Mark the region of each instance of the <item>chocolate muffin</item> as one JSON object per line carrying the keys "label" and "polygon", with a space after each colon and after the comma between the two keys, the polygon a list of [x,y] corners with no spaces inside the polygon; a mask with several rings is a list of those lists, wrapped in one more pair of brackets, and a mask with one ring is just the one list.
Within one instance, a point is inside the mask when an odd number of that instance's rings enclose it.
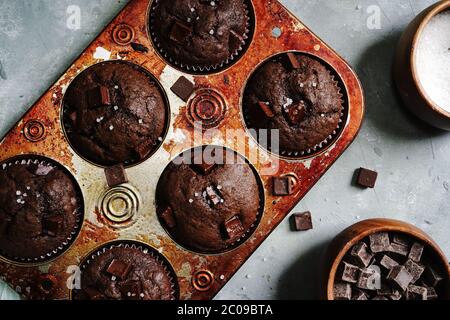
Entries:
{"label": "chocolate muffin", "polygon": [[263,199],[261,185],[258,181],[254,170],[243,158],[232,151],[219,147],[196,148],[194,152],[189,151],[175,159],[164,171],[158,184],[156,197],[158,214],[161,222],[173,239],[186,248],[201,253],[220,253],[233,248],[244,240],[255,229],[261,214]]}
{"label": "chocolate muffin", "polygon": [[[304,54],[294,53],[289,53],[276,56],[265,63],[252,75],[245,90],[243,105],[245,121],[248,128],[257,130],[264,129],[277,129],[279,134],[279,151],[280,155],[297,157],[307,155],[320,149],[331,142],[339,130],[343,119],[344,104],[339,84],[324,64],[314,58]],[[267,145],[268,150],[275,150],[274,146]]]}
{"label": "chocolate muffin", "polygon": [[248,38],[250,21],[247,0],[220,0],[216,1],[194,0],[155,0],[150,13],[150,27],[153,40],[162,55],[172,63],[188,70],[208,70],[220,68],[232,61],[243,49]]}
{"label": "chocolate muffin", "polygon": [[69,87],[65,95],[63,120],[66,134],[73,148],[82,156],[93,163],[103,166],[110,166],[118,164],[132,165],[144,160],[154,152],[161,143],[167,127],[168,115],[164,94],[154,78],[147,71],[140,67],[127,62],[119,61],[112,61],[97,64],[89,68],[76,77]]}
{"label": "chocolate muffin", "polygon": [[94,253],[82,266],[81,290],[74,291],[73,298],[77,300],[172,300],[176,299],[176,292],[173,275],[166,264],[165,259],[155,251],[147,248],[143,248],[140,244],[125,244],[119,243],[102,248]]}
{"label": "chocolate muffin", "polygon": [[79,230],[82,216],[81,210],[82,206],[81,192],[69,173],[61,166],[50,160],[33,157],[22,156],[2,164],[0,171],[0,254],[10,260],[20,262],[38,262],[56,257],[63,252],[74,239]]}

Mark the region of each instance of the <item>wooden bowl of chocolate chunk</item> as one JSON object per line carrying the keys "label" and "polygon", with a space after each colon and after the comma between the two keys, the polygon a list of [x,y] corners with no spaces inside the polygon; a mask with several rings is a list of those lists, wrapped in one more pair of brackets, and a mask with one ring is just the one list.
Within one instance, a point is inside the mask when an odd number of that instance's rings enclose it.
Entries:
{"label": "wooden bowl of chocolate chunk", "polygon": [[327,256],[327,278],[325,282],[325,298],[329,300],[445,300],[449,299],[450,270],[448,261],[441,249],[426,233],[414,226],[401,221],[385,219],[373,219],[363,221],[351,226],[338,235],[331,243]]}

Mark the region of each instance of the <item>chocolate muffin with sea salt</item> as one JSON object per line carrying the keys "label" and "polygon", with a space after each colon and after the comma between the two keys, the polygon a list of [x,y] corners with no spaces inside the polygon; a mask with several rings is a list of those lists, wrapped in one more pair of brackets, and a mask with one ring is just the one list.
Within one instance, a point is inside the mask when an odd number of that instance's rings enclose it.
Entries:
{"label": "chocolate muffin with sea salt", "polygon": [[114,244],[103,248],[94,253],[81,267],[82,271],[81,290],[75,290],[73,298],[77,300],[175,300],[175,286],[173,276],[165,264],[165,261],[155,253],[143,248],[139,245],[119,244]]}
{"label": "chocolate muffin with sea salt", "polygon": [[76,77],[67,90],[64,101],[64,113],[63,120],[66,133],[73,148],[81,155],[93,163],[104,166],[109,166],[120,164],[131,165],[146,159],[160,144],[165,133],[168,120],[167,110],[163,93],[151,75],[141,67],[122,61],[112,61],[97,64],[89,68]]}
{"label": "chocolate muffin with sea salt", "polygon": [[166,168],[158,184],[156,196],[158,213],[160,220],[173,239],[186,248],[200,253],[218,253],[228,250],[243,240],[254,229],[259,217],[261,199],[260,185],[252,168],[247,162],[233,151],[219,147],[207,147],[202,157],[201,148],[194,149],[201,152],[179,157]]}
{"label": "chocolate muffin with sea salt", "polygon": [[10,161],[4,162],[0,169],[0,255],[10,260],[21,262],[39,262],[56,257],[63,252],[74,239],[80,227],[82,214],[81,210],[82,206],[81,191],[67,171],[52,161],[35,157],[21,156]]}
{"label": "chocolate muffin with sea salt", "polygon": [[245,0],[162,0],[155,0],[150,15],[151,34],[154,42],[164,57],[180,67],[184,67],[190,70],[216,69],[228,63],[235,58],[242,49],[248,37],[249,18],[247,5]]}
{"label": "chocolate muffin with sea salt", "polygon": [[320,149],[335,137],[342,121],[343,113],[343,101],[339,86],[326,66],[314,58],[303,54],[295,53],[289,53],[276,56],[265,63],[253,74],[245,90],[243,105],[244,117],[248,128],[257,130],[264,129],[276,129],[279,133],[279,154],[287,156],[304,156]]}

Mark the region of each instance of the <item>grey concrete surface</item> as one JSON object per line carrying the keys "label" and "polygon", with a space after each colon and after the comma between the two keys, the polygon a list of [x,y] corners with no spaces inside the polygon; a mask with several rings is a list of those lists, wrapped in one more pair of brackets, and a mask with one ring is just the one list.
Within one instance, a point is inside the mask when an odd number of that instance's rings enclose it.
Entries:
{"label": "grey concrete surface", "polygon": [[[283,222],[219,294],[217,299],[313,299],[318,297],[318,281],[321,254],[331,239],[340,231],[359,220],[375,217],[397,218],[412,223],[428,232],[450,257],[449,219],[450,199],[450,134],[433,129],[416,120],[406,111],[397,98],[391,78],[391,63],[396,44],[402,31],[411,19],[435,0],[282,0],[300,19],[344,57],[356,70],[362,81],[367,101],[367,113],[365,123],[357,140],[297,207],[295,211],[312,210],[315,229],[304,233],[290,233],[288,221]],[[124,5],[127,1],[102,0],[0,0],[0,136],[4,135],[10,128],[33,103],[64,71],[83,49]],[[375,169],[381,174],[375,190],[363,190],[350,186],[354,170],[361,166]],[[66,27],[66,7],[73,4],[79,5],[82,12],[81,30],[73,31]],[[374,5],[380,8],[381,22],[379,30],[369,28]],[[3,297],[11,297],[5,291]]]}

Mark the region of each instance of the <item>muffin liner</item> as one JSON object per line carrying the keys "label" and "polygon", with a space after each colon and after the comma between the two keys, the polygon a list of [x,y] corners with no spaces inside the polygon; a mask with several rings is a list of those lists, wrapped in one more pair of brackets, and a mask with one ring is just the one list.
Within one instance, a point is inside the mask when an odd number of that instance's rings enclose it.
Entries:
{"label": "muffin liner", "polygon": [[14,165],[21,165],[40,164],[47,167],[63,171],[72,181],[77,193],[76,199],[78,204],[80,204],[79,208],[73,213],[76,217],[76,225],[68,237],[57,247],[45,254],[38,257],[22,257],[12,256],[0,250],[0,257],[12,262],[15,263],[31,265],[44,263],[56,259],[68,249],[75,240],[79,233],[80,232],[83,220],[83,213],[84,207],[83,198],[80,187],[72,175],[61,165],[55,161],[44,157],[36,156],[26,157],[24,160],[22,156],[8,160],[7,160],[1,164],[0,170],[5,170]]}
{"label": "muffin liner", "polygon": [[[202,254],[209,255],[224,254],[236,249],[242,245],[249,240],[254,233],[258,227],[262,219],[264,213],[265,203],[265,197],[264,186],[261,178],[258,172],[254,166],[243,156],[237,152],[233,150],[223,147],[226,150],[232,151],[236,155],[240,157],[245,163],[249,165],[251,169],[255,176],[257,182],[259,193],[259,204],[256,215],[255,220],[247,229],[243,234],[232,243],[228,244],[226,248],[219,250],[203,251],[192,248],[185,245],[181,243],[175,238],[162,220],[160,216],[162,207],[157,198],[156,202],[158,219],[159,219],[162,226],[166,231],[169,236],[177,243],[184,248],[190,251]],[[195,147],[191,152],[196,149]],[[203,146],[203,148],[207,146]]]}
{"label": "muffin liner", "polygon": [[[171,291],[172,299],[170,300],[179,300],[179,288],[176,274],[174,270],[166,258],[160,253],[155,249],[146,244],[135,241],[120,240],[102,246],[91,253],[81,262],[80,267],[81,272],[83,272],[91,262],[109,250],[116,248],[127,248],[136,249],[141,251],[145,254],[149,255],[157,262],[162,265],[164,269],[167,273],[168,278],[171,284],[172,292]],[[83,290],[81,289],[72,289],[70,296],[71,300],[77,300],[77,294]]]}
{"label": "muffin liner", "polygon": [[180,62],[173,58],[168,52],[164,50],[164,46],[160,43],[156,30],[155,32],[156,25],[155,21],[156,9],[159,3],[165,0],[154,0],[151,6],[149,17],[149,26],[150,36],[154,46],[162,57],[172,65],[185,71],[200,74],[205,74],[217,72],[223,70],[234,63],[242,56],[249,44],[248,40],[251,40],[255,24],[252,12],[253,8],[250,0],[244,0],[244,4],[246,8],[246,17],[247,15],[246,27],[241,44],[228,58],[220,63],[212,65],[192,65]]}
{"label": "muffin liner", "polygon": [[[322,141],[314,146],[303,150],[281,150],[276,153],[272,151],[270,147],[266,146],[261,146],[264,148],[273,153],[286,158],[297,159],[314,157],[329,148],[340,136],[346,124],[349,112],[348,102],[345,87],[339,77],[327,63],[316,57],[305,53],[299,52],[295,55],[303,55],[313,59],[325,66],[335,86],[339,93],[340,103],[341,107],[340,116],[337,127]],[[249,114],[249,108],[243,104],[243,111],[244,121],[247,128],[251,128],[251,117]],[[267,62],[278,58],[284,54],[282,53],[274,57],[270,58],[261,65],[263,65]]]}

